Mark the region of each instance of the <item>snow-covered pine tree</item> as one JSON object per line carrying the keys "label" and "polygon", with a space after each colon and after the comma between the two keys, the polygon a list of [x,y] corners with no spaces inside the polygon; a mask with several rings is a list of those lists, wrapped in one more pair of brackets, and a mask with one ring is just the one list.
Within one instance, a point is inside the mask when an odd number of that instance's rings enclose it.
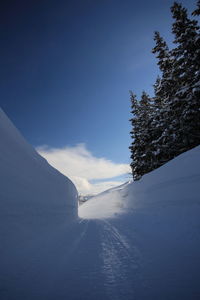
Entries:
{"label": "snow-covered pine tree", "polygon": [[[196,49],[195,54],[196,54],[194,59],[196,62],[196,69],[194,81],[195,83],[193,87],[193,91],[192,91],[195,97],[198,97],[196,98],[200,99],[200,28],[197,33],[197,35],[195,41],[195,47]],[[197,1],[197,6],[196,10],[193,11],[192,15],[195,16],[200,16],[200,0]]]}
{"label": "snow-covered pine tree", "polygon": [[170,64],[170,58],[169,49],[166,42],[164,40],[160,35],[161,34],[157,31],[155,31],[154,36],[154,40],[156,43],[155,47],[152,49],[152,53],[157,54],[158,61],[157,65],[158,64],[160,69],[163,74],[164,75],[168,69],[168,68]]}
{"label": "snow-covered pine tree", "polygon": [[[161,73],[161,78],[158,78],[154,86],[155,96],[151,99],[144,91],[138,104],[135,95],[131,94],[132,108],[132,112],[134,116],[131,120],[133,128],[131,132],[133,140],[131,147],[130,145],[132,162],[131,164],[134,180],[140,179],[141,176],[158,167],[179,154],[191,148],[200,144],[200,29],[197,21],[188,17],[187,10],[175,1],[171,9],[174,22],[171,29],[175,37],[174,43],[178,46],[170,51],[165,41],[164,41],[159,32],[155,32],[154,40],[156,41],[156,45],[151,52],[157,54],[158,63]],[[194,16],[200,16],[200,0],[197,0],[197,9],[191,14]]]}
{"label": "snow-covered pine tree", "polygon": [[154,168],[153,165],[154,165],[153,161],[154,161],[152,145],[153,135],[153,130],[151,122],[153,110],[152,100],[148,94],[144,91],[143,90],[141,97],[141,99],[139,103],[139,122],[141,130],[140,140],[140,144],[141,154],[139,161],[139,171],[140,175],[142,175],[149,172]]}
{"label": "snow-covered pine tree", "polygon": [[160,95],[161,83],[162,81],[160,76],[157,76],[157,78],[155,84],[153,85],[154,89],[154,104],[156,108],[160,108],[162,105],[162,100],[160,96],[158,95]]}
{"label": "snow-covered pine tree", "polygon": [[155,137],[152,141],[154,147],[155,161],[155,167],[157,167],[168,161],[170,159],[175,156],[174,139],[172,124],[172,114],[169,106],[169,102],[176,90],[176,83],[172,77],[172,68],[174,62],[166,42],[164,40],[160,35],[160,33],[156,31],[154,35],[154,39],[156,43],[155,47],[152,50],[158,60],[158,65],[160,69],[161,73],[161,79],[154,86],[155,96],[154,101],[157,101],[154,104],[153,120],[154,136]]}
{"label": "snow-covered pine tree", "polygon": [[149,125],[151,129],[151,140],[152,162],[152,169],[159,167],[162,163],[161,161],[163,156],[162,151],[162,147],[161,138],[164,131],[165,125],[165,120],[163,119],[164,115],[163,114],[164,109],[163,100],[163,96],[162,98],[161,93],[162,85],[161,87],[162,82],[161,78],[158,76],[154,85],[154,95],[155,95],[152,99],[152,112],[150,118],[150,125]]}
{"label": "snow-covered pine tree", "polygon": [[151,99],[145,92],[142,93],[141,100],[138,102],[135,95],[131,92],[131,101],[133,118],[130,120],[132,124],[131,139],[132,137],[133,141],[130,147],[131,153],[131,160],[132,158],[131,166],[134,180],[137,180],[141,178],[141,176],[153,169],[152,164],[153,160],[151,148],[151,135],[152,133],[150,125],[150,117],[152,112]]}
{"label": "snow-covered pine tree", "polygon": [[139,107],[137,99],[135,93],[134,95],[132,91],[130,91],[131,111],[132,117],[130,120],[132,127],[132,129],[130,133],[131,135],[132,142],[130,147],[129,148],[131,152],[131,164],[130,164],[134,180],[138,180],[142,177],[141,176],[138,172],[137,173],[139,160],[140,152],[140,132],[139,132],[141,129],[139,123]]}
{"label": "snow-covered pine tree", "polygon": [[197,3],[197,7],[192,13],[193,16],[199,16],[200,14],[200,0],[198,0]]}
{"label": "snow-covered pine tree", "polygon": [[176,82],[176,90],[169,102],[170,111],[173,112],[173,125],[175,137],[175,142],[178,154],[191,148],[199,144],[200,142],[200,117],[199,94],[198,90],[199,82],[200,58],[200,41],[198,21],[192,20],[188,18],[187,10],[179,3],[175,2],[171,8],[172,16],[175,21],[172,26],[172,32],[175,37],[174,43],[178,45],[171,52],[174,59],[172,73],[173,82]]}

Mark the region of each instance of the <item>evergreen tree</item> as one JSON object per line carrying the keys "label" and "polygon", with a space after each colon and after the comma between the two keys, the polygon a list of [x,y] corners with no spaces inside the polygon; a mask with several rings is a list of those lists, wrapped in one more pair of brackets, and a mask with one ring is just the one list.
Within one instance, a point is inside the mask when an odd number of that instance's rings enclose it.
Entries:
{"label": "evergreen tree", "polygon": [[178,46],[171,51],[174,59],[172,74],[172,78],[177,85],[176,90],[169,104],[171,112],[174,114],[173,123],[174,131],[176,135],[176,144],[179,153],[180,153],[193,147],[198,144],[200,140],[199,131],[200,126],[199,97],[196,92],[194,93],[196,86],[199,81],[200,58],[199,45],[200,47],[199,28],[196,20],[191,20],[188,18],[187,11],[182,5],[175,2],[171,8],[172,16],[175,20],[172,26],[172,32],[175,37],[174,43]]}
{"label": "evergreen tree", "polygon": [[135,93],[134,95],[132,91],[130,91],[130,95],[131,107],[132,118],[130,120],[132,127],[132,129],[130,133],[131,134],[132,142],[130,147],[129,148],[131,152],[131,157],[132,161],[130,165],[132,170],[133,178],[134,180],[138,180],[141,177],[137,171],[138,168],[137,167],[139,159],[140,151],[140,145],[139,147],[140,140],[140,136],[139,132],[140,128],[139,121],[139,108],[137,99]]}
{"label": "evergreen tree", "polygon": [[152,53],[157,54],[156,57],[159,61],[157,63],[160,69],[162,76],[159,83],[160,88],[157,92],[157,95],[160,95],[161,98],[165,98],[169,97],[169,95],[173,93],[174,85],[174,83],[171,77],[173,63],[173,59],[170,52],[167,44],[164,40],[160,35],[160,33],[156,31],[154,35],[154,39],[156,43],[155,47],[152,49]]}
{"label": "evergreen tree", "polygon": [[154,35],[154,39],[156,43],[155,47],[152,49],[152,53],[157,54],[156,58],[158,58],[158,64],[160,69],[164,76],[170,65],[170,56],[169,49],[166,42],[164,40],[160,35],[161,34],[157,31],[155,31]]}
{"label": "evergreen tree", "polygon": [[200,0],[197,1],[197,6],[196,10],[193,11],[192,15],[195,16],[199,16],[200,14]]}
{"label": "evergreen tree", "polygon": [[[160,104],[158,108],[155,102],[155,109],[153,119],[153,126],[155,129],[155,139],[151,142],[154,144],[155,152],[155,167],[157,167],[168,161],[171,157],[175,155],[174,142],[174,135],[172,134],[172,130],[171,125],[173,117],[169,108],[169,102],[176,90],[176,81],[173,80],[172,76],[172,72],[174,60],[164,39],[160,36],[159,32],[155,32],[154,39],[157,45],[152,49],[152,53],[157,54],[158,63],[157,63],[161,71],[162,76],[159,82],[159,86],[154,85],[155,93],[155,101]],[[169,147],[166,146],[168,143]]]}
{"label": "evergreen tree", "polygon": [[139,103],[139,114],[140,134],[140,147],[141,153],[139,163],[139,171],[140,175],[147,173],[153,169],[152,165],[153,161],[153,155],[152,151],[153,151],[151,142],[153,138],[153,134],[151,124],[151,119],[153,108],[152,104],[152,100],[149,96],[145,91],[143,91],[141,97],[141,99]]}
{"label": "evergreen tree", "polygon": [[164,99],[162,96],[162,84],[163,80],[159,77],[157,77],[156,81],[153,87],[154,87],[154,95],[155,95],[152,99],[152,112],[150,118],[151,137],[151,143],[152,159],[153,157],[152,164],[152,169],[154,169],[158,167],[162,164],[161,161],[161,157],[163,157],[162,150],[162,143],[161,139],[163,134],[166,123],[164,117]]}
{"label": "evergreen tree", "polygon": [[141,100],[138,102],[135,95],[131,92],[130,96],[131,102],[131,107],[133,116],[131,120],[132,126],[131,137],[133,141],[130,147],[131,153],[131,160],[132,158],[131,166],[134,180],[140,179],[142,175],[148,172],[152,169],[151,162],[152,162],[152,158],[150,146],[150,139],[151,131],[149,126],[149,122],[151,113],[151,98],[144,92],[142,93]]}
{"label": "evergreen tree", "polygon": [[160,96],[160,92],[162,80],[161,80],[160,76],[157,76],[157,78],[155,84],[153,85],[154,89],[154,104],[156,109],[159,108],[161,108],[162,104],[162,98]]}
{"label": "evergreen tree", "polygon": [[[131,119],[132,125],[131,137],[133,141],[130,147],[132,162],[131,164],[134,180],[138,180],[143,175],[158,167],[183,152],[200,144],[200,29],[196,20],[188,17],[187,10],[180,4],[175,1],[171,9],[174,22],[172,25],[172,32],[174,36],[175,49],[170,50],[159,32],[155,32],[154,39],[156,44],[152,51],[156,55],[161,73],[161,77],[158,77],[154,85],[154,91],[155,95],[152,99],[143,91],[141,99],[138,103],[135,95],[131,92],[131,98],[133,118]],[[194,16],[200,16],[200,0],[197,0],[197,9],[191,14]]]}
{"label": "evergreen tree", "polygon": [[174,58],[173,79],[177,80],[180,87],[185,87],[189,88],[193,83],[194,79],[195,71],[200,69],[196,66],[200,64],[196,59],[197,51],[199,49],[199,44],[197,44],[198,38],[198,32],[199,28],[197,20],[191,20],[188,18],[187,11],[182,5],[175,2],[171,8],[172,16],[175,20],[172,26],[172,32],[175,37],[174,43],[178,45],[172,52]]}

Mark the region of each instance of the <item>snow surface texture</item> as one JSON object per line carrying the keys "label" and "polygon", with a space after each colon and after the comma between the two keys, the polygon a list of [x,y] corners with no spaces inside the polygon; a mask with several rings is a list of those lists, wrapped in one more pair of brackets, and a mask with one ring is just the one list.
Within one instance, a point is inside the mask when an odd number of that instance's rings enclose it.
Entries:
{"label": "snow surface texture", "polygon": [[[56,300],[104,300],[195,300],[200,299],[200,288],[199,284],[200,272],[200,196],[200,146],[183,154],[167,164],[145,176],[139,182],[127,183],[119,187],[107,191],[91,199],[79,208],[79,218],[73,218],[69,212],[74,210],[72,198],[62,196],[73,188],[69,182],[69,189],[63,190],[63,181],[60,185],[61,189],[57,188],[58,173],[53,169],[25,143],[9,122],[1,111],[0,123],[6,124],[0,134],[4,145],[1,151],[0,162],[3,167],[0,171],[1,176],[1,207],[6,220],[1,218],[0,237],[0,300]],[[54,210],[59,212],[62,222],[42,222],[40,217],[35,223],[31,213],[40,212],[45,219],[47,214]],[[68,215],[64,221],[60,212],[65,202]],[[25,163],[20,168],[21,172],[16,180],[16,172],[19,173],[19,159]],[[52,195],[52,185],[56,187],[57,200]],[[37,174],[27,182],[28,174]],[[48,176],[53,173],[54,178],[51,182]],[[30,203],[30,209],[26,208],[26,200]],[[35,189],[43,191],[41,197],[40,192],[36,193]],[[6,162],[6,152],[10,153]],[[32,158],[34,163],[29,162]],[[39,176],[42,171],[43,177]]]}

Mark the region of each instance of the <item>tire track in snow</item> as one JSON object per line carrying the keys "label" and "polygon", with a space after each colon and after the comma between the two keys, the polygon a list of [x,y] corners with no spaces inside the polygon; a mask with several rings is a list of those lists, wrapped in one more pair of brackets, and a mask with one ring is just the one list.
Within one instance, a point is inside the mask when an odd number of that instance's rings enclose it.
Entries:
{"label": "tire track in snow", "polygon": [[112,226],[109,221],[104,220],[99,221],[101,239],[102,249],[102,256],[103,264],[102,271],[105,277],[105,288],[107,292],[109,299],[119,300],[124,299],[134,299],[135,293],[135,279],[138,280],[138,273],[140,261],[140,256],[138,252],[136,247],[132,247],[124,237],[119,232],[116,227]]}
{"label": "tire track in snow", "polygon": [[50,280],[52,284],[49,284],[50,287],[44,296],[48,296],[48,299],[54,299],[55,287],[56,285],[56,293],[61,300],[65,299],[64,295],[70,294],[70,299],[75,300],[85,299],[108,300],[136,300],[136,289],[138,281],[138,272],[140,265],[140,257],[136,248],[132,246],[126,238],[120,233],[118,229],[107,220],[95,220],[79,219],[75,227],[69,228],[68,232],[73,236],[68,249],[65,244],[64,248],[59,248],[59,253],[58,258],[54,267],[55,276],[51,276]]}

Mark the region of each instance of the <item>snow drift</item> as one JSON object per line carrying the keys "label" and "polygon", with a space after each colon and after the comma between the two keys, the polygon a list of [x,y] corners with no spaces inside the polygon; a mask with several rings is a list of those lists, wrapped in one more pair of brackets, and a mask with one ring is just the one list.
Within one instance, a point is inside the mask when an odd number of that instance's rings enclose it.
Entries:
{"label": "snow drift", "polygon": [[108,190],[92,198],[79,208],[79,216],[85,218],[104,218],[117,216],[122,213],[129,213],[143,208],[148,209],[161,207],[174,206],[180,205],[181,208],[200,204],[200,146],[182,154],[161,167],[142,177],[141,180],[134,182],[128,182],[120,186]]}
{"label": "snow drift", "polygon": [[1,220],[9,217],[10,216],[19,216],[19,219],[24,218],[35,218],[39,216],[44,218],[61,217],[64,219],[77,217],[77,192],[75,187],[71,181],[49,165],[45,159],[43,158],[27,143],[2,110],[0,108],[0,185],[0,214]]}

